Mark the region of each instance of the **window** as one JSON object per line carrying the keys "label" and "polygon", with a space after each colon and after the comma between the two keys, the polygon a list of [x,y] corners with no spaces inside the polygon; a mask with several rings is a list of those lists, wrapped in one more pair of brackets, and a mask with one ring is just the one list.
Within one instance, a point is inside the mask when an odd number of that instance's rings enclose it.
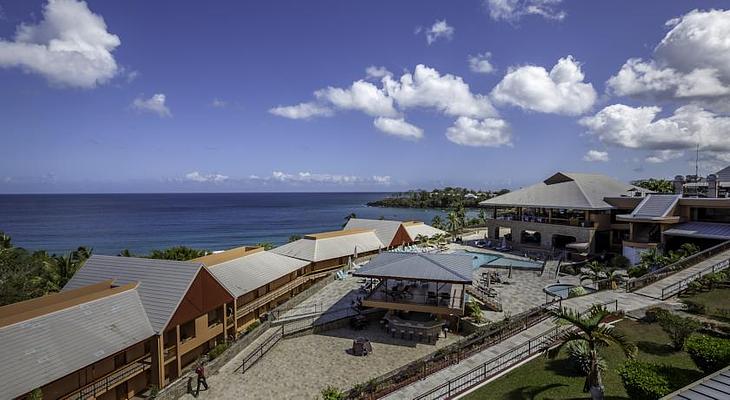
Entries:
{"label": "window", "polygon": [[180,338],[181,342],[185,342],[191,339],[195,338],[196,333],[195,330],[195,321],[193,320],[180,325]]}

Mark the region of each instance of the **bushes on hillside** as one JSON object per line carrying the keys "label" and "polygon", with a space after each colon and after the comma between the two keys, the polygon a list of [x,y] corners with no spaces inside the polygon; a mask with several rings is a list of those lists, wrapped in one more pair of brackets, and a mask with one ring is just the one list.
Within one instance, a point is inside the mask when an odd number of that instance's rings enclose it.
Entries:
{"label": "bushes on hillside", "polygon": [[668,367],[637,361],[632,360],[625,363],[618,371],[627,393],[632,400],[656,400],[666,395],[672,391],[670,384]]}
{"label": "bushes on hillside", "polygon": [[724,339],[700,334],[696,334],[687,339],[685,346],[687,351],[694,362],[705,374],[709,374],[718,370],[730,364],[730,339]]}
{"label": "bushes on hillside", "polygon": [[701,323],[693,319],[683,317],[673,314],[670,312],[661,312],[657,314],[657,319],[661,327],[670,336],[672,347],[676,350],[682,350],[687,339],[696,331],[701,328]]}

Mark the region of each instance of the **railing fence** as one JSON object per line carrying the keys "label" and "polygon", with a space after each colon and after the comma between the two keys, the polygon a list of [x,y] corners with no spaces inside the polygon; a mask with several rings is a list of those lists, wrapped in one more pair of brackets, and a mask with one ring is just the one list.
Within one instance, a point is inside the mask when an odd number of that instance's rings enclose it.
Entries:
{"label": "railing fence", "polygon": [[690,283],[706,275],[717,272],[730,267],[730,258],[725,260],[724,260],[707,267],[686,278],[662,288],[661,295],[661,300],[665,300],[675,295],[680,293],[688,288]]}

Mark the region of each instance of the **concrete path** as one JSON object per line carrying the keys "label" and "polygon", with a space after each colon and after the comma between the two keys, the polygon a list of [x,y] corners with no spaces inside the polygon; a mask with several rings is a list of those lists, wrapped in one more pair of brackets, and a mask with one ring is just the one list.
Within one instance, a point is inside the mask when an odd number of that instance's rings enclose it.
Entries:
{"label": "concrete path", "polygon": [[[500,354],[514,347],[518,346],[543,333],[553,328],[556,324],[551,320],[546,320],[479,353],[464,360],[460,363],[449,367],[429,376],[425,379],[403,388],[385,397],[384,399],[412,399],[419,395],[486,362]],[[564,300],[563,307],[572,308],[582,312],[588,309],[594,304],[601,304],[618,301],[618,306],[620,310],[629,311],[644,308],[658,303],[661,301],[632,293],[617,291],[604,291],[580,297]],[[607,309],[612,310],[612,306],[608,304]]]}
{"label": "concrete path", "polygon": [[[662,289],[670,285],[681,281],[693,275],[702,270],[727,259],[730,258],[730,250],[728,250],[696,264],[683,270],[677,272],[669,276],[640,289],[636,290],[635,293],[654,298],[661,298],[662,293]],[[701,274],[704,275],[710,272],[708,272]]]}

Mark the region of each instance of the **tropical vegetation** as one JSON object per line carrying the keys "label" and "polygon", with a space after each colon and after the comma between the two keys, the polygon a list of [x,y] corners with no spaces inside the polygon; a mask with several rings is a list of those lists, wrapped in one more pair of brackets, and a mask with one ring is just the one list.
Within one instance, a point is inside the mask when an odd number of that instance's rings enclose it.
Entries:
{"label": "tropical vegetation", "polygon": [[652,192],[661,193],[673,193],[673,182],[665,179],[650,178],[648,179],[636,180],[631,182],[632,185],[640,187],[648,190]]}
{"label": "tropical vegetation", "polygon": [[466,207],[477,207],[480,202],[502,194],[508,193],[510,190],[504,189],[496,191],[484,191],[474,190],[458,187],[446,187],[442,189],[435,189],[431,191],[419,190],[414,190],[406,192],[394,193],[388,197],[368,203],[369,206],[388,207],[417,208],[433,208],[444,209],[455,208],[459,205]]}

